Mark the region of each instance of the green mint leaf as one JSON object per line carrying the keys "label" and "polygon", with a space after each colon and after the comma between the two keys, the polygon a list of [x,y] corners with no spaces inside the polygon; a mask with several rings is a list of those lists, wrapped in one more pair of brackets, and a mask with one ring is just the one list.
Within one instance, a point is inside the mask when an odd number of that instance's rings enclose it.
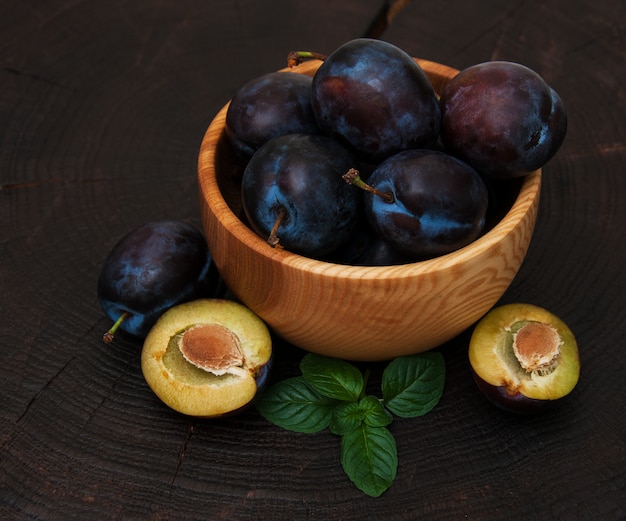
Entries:
{"label": "green mint leaf", "polygon": [[396,358],[385,368],[382,378],[382,392],[385,405],[390,411],[400,417],[409,418],[424,415],[436,406],[442,396],[445,380],[445,363],[442,355],[437,352],[429,352]]}
{"label": "green mint leaf", "polygon": [[256,403],[256,408],[265,419],[284,429],[297,432],[308,433],[318,432],[324,429],[329,425],[334,407],[337,405],[337,401],[323,396],[318,393],[307,384],[303,377],[299,376],[281,381],[266,389]]}
{"label": "green mint leaf", "polygon": [[323,396],[339,400],[350,401],[354,401],[358,399],[364,387],[364,381],[362,373],[354,366],[347,362],[342,360],[309,353],[303,357],[300,364],[300,368],[303,376],[310,386]]}
{"label": "green mint leaf", "polygon": [[377,497],[390,487],[396,477],[398,460],[396,443],[390,431],[385,427],[373,427],[363,423],[359,428],[346,435],[342,436],[341,453],[341,462],[345,472],[353,483],[363,492],[373,497]]}
{"label": "green mint leaf", "polygon": [[376,396],[365,396],[359,403],[359,407],[363,413],[363,420],[368,426],[375,427],[381,427],[389,425],[392,421],[393,417]]}
{"label": "green mint leaf", "polygon": [[360,407],[358,402],[341,402],[334,408],[329,427],[330,431],[334,434],[339,435],[343,435],[348,434],[360,427],[364,419],[364,414]]}
{"label": "green mint leaf", "polygon": [[345,435],[350,433],[360,427],[362,423],[372,427],[388,426],[392,421],[394,417],[385,408],[377,397],[373,396],[367,396],[356,402],[344,402],[337,405],[334,410],[329,427],[332,433],[340,435]]}

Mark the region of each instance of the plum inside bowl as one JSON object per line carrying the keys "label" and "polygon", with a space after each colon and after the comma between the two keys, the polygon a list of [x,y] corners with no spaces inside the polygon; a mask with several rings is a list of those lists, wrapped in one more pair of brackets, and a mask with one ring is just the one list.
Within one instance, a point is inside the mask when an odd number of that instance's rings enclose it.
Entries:
{"label": "plum inside bowl", "polygon": [[[324,262],[272,247],[245,224],[241,206],[240,181],[245,165],[232,151],[224,133],[227,103],[211,122],[202,140],[198,163],[200,202],[204,231],[215,263],[230,290],[247,306],[263,319],[274,332],[288,342],[307,351],[348,360],[377,361],[430,350],[452,339],[471,326],[496,304],[515,277],[524,259],[533,234],[540,196],[541,169],[516,180],[498,183],[496,203],[491,208],[488,226],[482,236],[465,247],[443,256],[415,263],[390,266],[354,266]],[[429,77],[438,93],[458,70],[437,63],[416,59]],[[310,61],[288,70],[312,76],[322,62]]]}

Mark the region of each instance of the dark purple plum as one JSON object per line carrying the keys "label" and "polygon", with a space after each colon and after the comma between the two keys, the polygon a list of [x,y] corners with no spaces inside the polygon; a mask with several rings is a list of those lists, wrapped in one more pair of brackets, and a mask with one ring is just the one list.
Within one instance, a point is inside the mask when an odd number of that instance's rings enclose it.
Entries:
{"label": "dark purple plum", "polygon": [[355,159],[349,151],[334,139],[319,135],[294,134],[274,138],[260,148],[250,160],[244,172],[242,182],[242,198],[245,214],[253,230],[273,246],[279,245],[292,252],[311,257],[321,257],[329,254],[350,238],[356,228],[361,202],[361,195],[355,190],[348,189],[341,175],[355,164]]}
{"label": "dark purple plum", "polygon": [[406,264],[417,260],[406,255],[393,248],[391,244],[382,238],[366,223],[361,225],[352,237],[329,257],[323,260],[339,264],[358,266],[388,266]]}
{"label": "dark purple plum", "polygon": [[273,72],[261,76],[248,82],[239,89],[231,101],[227,111],[225,131],[235,149],[243,156],[249,157],[263,144],[272,138],[281,135],[297,133],[320,133],[311,106],[311,91],[312,77],[292,72]]}
{"label": "dark purple plum", "polygon": [[427,147],[436,142],[440,127],[440,109],[437,98],[429,79],[423,70],[406,52],[387,42],[372,39],[362,38],[345,43],[328,56],[313,76],[312,101],[313,111],[320,127],[327,133],[348,143],[365,161],[378,162],[401,150]]}
{"label": "dark purple plum", "polygon": [[217,285],[217,277],[212,271],[212,259],[203,234],[191,224],[174,220],[162,220],[147,223],[130,232],[119,240],[107,256],[101,269],[97,285],[97,294],[100,305],[107,316],[117,324],[105,336],[105,341],[111,341],[113,332],[118,328],[143,339],[163,312],[178,304],[210,295]]}
{"label": "dark purple plum", "polygon": [[447,151],[463,160],[485,175],[501,178],[510,178],[522,176],[544,166],[557,152],[564,140],[567,128],[567,114],[561,98],[544,80],[540,75],[523,65],[505,61],[494,61],[474,65],[462,71],[450,81],[441,94],[442,119],[441,138]]}
{"label": "dark purple plum", "polygon": [[[430,150],[411,150],[398,153],[380,164],[369,176],[367,186],[379,193],[365,192],[365,213],[373,229],[397,250],[414,259],[425,259],[449,253],[470,243],[480,235],[484,227],[488,203],[488,192],[484,180],[473,168],[448,154]],[[346,176],[347,181],[359,185],[359,178]]]}

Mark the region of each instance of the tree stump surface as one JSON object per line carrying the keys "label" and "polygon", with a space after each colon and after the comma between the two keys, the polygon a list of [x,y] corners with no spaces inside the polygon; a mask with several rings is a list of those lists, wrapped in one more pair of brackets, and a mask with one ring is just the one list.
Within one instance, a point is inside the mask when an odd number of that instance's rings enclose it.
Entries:
{"label": "tree stump surface", "polygon": [[[105,1],[77,2],[55,0],[36,3],[9,1],[0,6],[0,346],[0,517],[4,520],[300,520],[527,519],[620,520],[626,518],[624,347],[626,316],[625,279],[626,165],[626,5],[610,0],[554,0],[547,2],[387,2],[379,1],[307,2]],[[393,486],[378,499],[363,495],[341,469],[339,438],[326,431],[311,435],[287,432],[268,423],[253,409],[227,420],[188,419],[167,409],[149,390],[140,371],[140,343],[121,333],[112,344],[104,345],[100,337],[110,326],[96,299],[96,280],[105,255],[121,236],[144,222],[161,218],[181,219],[200,225],[197,185],[197,157],[202,136],[214,115],[245,81],[285,66],[289,50],[312,50],[328,53],[345,41],[365,35],[386,39],[415,56],[458,68],[493,59],[519,61],[538,71],[561,95],[569,110],[568,137],[555,158],[545,167],[538,220],[527,258],[500,303],[527,302],[550,309],[569,325],[579,341],[582,371],[577,388],[556,410],[544,415],[520,418],[498,411],[477,392],[467,358],[469,331],[440,347],[448,367],[446,385],[440,404],[425,417],[394,421],[390,428],[398,446],[399,470]],[[277,340],[275,378],[295,375],[304,352]],[[373,385],[379,380],[384,364],[371,364]]]}

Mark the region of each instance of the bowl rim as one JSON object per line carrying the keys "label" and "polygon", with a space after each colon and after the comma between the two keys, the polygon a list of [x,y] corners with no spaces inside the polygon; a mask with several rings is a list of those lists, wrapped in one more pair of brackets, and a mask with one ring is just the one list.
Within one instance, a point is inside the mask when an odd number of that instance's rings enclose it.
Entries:
{"label": "bowl rim", "polygon": [[[244,223],[233,211],[225,199],[219,187],[215,165],[216,152],[221,139],[225,138],[224,131],[227,110],[230,104],[230,99],[218,112],[209,125],[202,139],[198,161],[198,179],[200,195],[222,227],[238,241],[270,261],[282,264],[288,268],[331,277],[345,278],[378,279],[382,274],[386,278],[410,278],[420,275],[437,272],[454,267],[480,257],[500,242],[524,221],[529,211],[536,209],[535,201],[540,195],[542,168],[524,176],[518,193],[508,211],[491,229],[469,244],[450,253],[430,259],[410,263],[386,266],[358,266],[328,262],[307,257],[279,248],[273,248]],[[413,58],[418,63],[427,70],[434,67],[440,72],[447,73],[446,82],[459,71],[448,66],[427,60]],[[319,66],[319,60],[311,60],[293,68],[280,69],[280,72],[310,73]]]}

